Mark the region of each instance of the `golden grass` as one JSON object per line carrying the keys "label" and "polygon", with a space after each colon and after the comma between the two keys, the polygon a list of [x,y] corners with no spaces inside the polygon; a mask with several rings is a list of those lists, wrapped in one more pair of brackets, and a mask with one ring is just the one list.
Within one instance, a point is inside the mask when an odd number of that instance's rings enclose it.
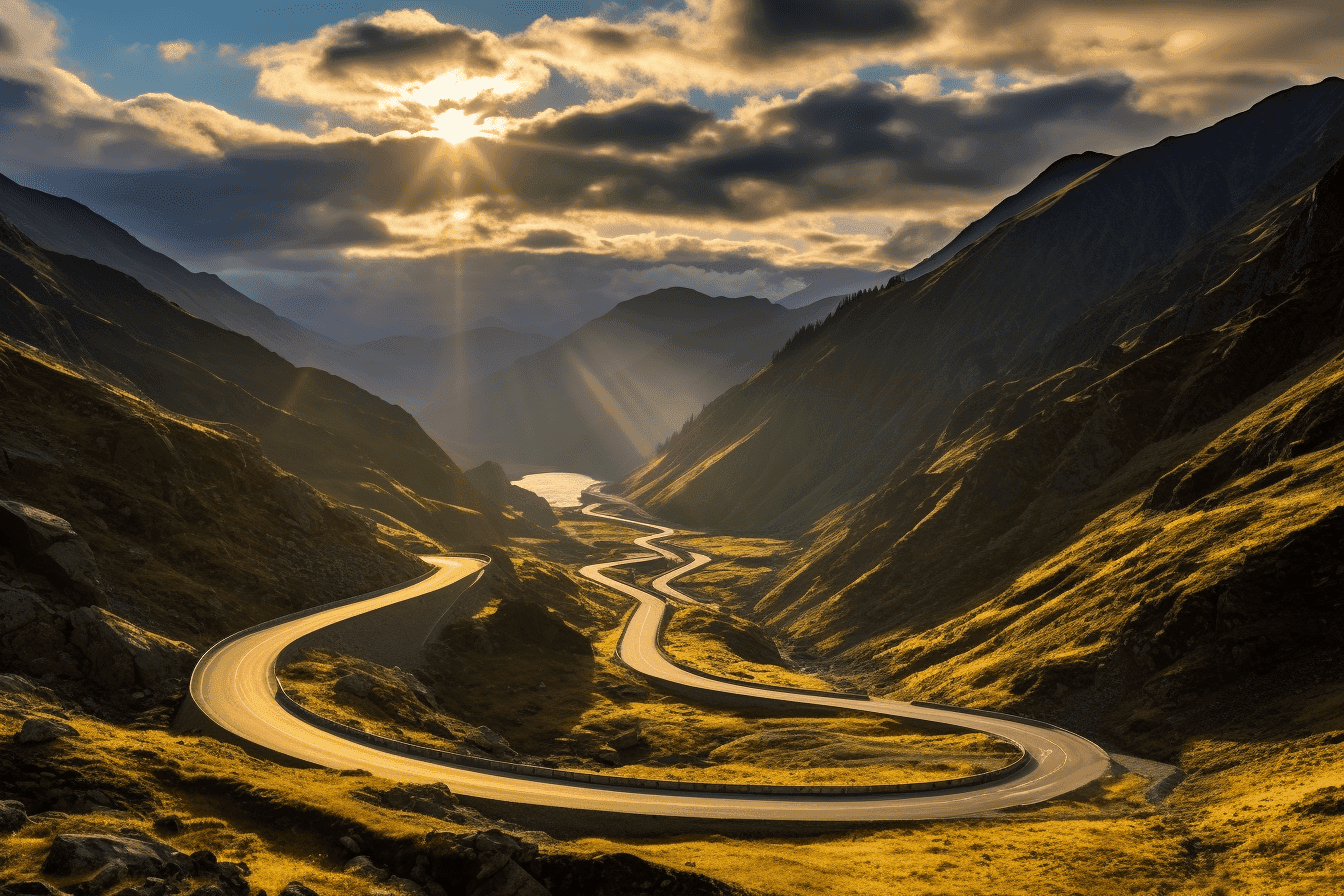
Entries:
{"label": "golden grass", "polygon": [[841,690],[837,686],[817,676],[794,670],[780,664],[752,662],[736,654],[723,637],[712,631],[702,631],[700,626],[690,622],[695,616],[718,612],[699,608],[678,609],[666,630],[663,644],[665,652],[677,662],[690,668],[751,682],[790,687],[821,690]]}
{"label": "golden grass", "polygon": [[672,866],[693,866],[697,871],[755,891],[785,896],[824,893],[840,896],[887,896],[894,893],[981,896],[988,894],[1086,893],[1101,896],[1172,892],[1182,882],[1186,870],[1180,832],[1135,803],[1135,791],[1142,788],[1143,780],[1129,775],[1099,784],[1080,799],[1054,802],[1047,808],[982,819],[910,823],[803,838],[738,839],[721,836],[643,840],[588,838],[570,844],[584,850],[623,851]]}
{"label": "golden grass", "polygon": [[[51,770],[58,777],[71,770],[98,782],[121,808],[34,822],[0,841],[0,883],[35,878],[55,834],[116,833],[128,828],[164,841],[185,854],[208,848],[222,861],[245,861],[252,870],[251,886],[276,893],[292,880],[302,881],[320,893],[366,893],[370,885],[344,875],[335,840],[347,830],[369,831],[384,839],[408,838],[430,830],[467,830],[452,822],[374,806],[351,795],[371,785],[392,786],[378,778],[345,776],[331,770],[287,768],[251,757],[238,748],[206,737],[175,735],[162,730],[123,727],[77,715],[68,719],[82,736],[37,747],[5,746],[0,759]],[[17,716],[35,714],[34,702],[0,697],[0,741],[8,741],[19,726]],[[165,814],[177,814],[186,826],[181,834],[169,835],[153,830],[152,819]]]}

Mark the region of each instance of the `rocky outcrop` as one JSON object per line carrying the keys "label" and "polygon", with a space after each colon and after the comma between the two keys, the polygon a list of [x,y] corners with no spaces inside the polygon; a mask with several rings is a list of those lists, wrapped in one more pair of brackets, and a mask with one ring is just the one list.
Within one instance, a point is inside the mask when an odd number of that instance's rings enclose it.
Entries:
{"label": "rocky outcrop", "polygon": [[[17,670],[34,676],[68,680],[85,680],[111,691],[137,686],[156,691],[168,689],[172,680],[187,678],[198,654],[185,643],[164,638],[140,628],[102,608],[86,606],[67,611],[55,610],[34,592],[0,585],[0,668]],[[14,676],[3,676],[2,688],[28,692],[25,680],[10,681]]]}
{"label": "rocky outcrop", "polygon": [[464,473],[475,488],[497,505],[514,509],[529,522],[542,527],[553,527],[557,521],[557,517],[547,501],[536,494],[512,484],[501,466],[493,461],[487,461]]}
{"label": "rocky outcrop", "polygon": [[104,602],[103,587],[96,559],[88,545],[66,520],[18,501],[0,500],[0,545],[9,548],[21,565],[45,576],[55,585],[82,603],[100,604]]}
{"label": "rocky outcrop", "polygon": [[506,599],[501,602],[489,622],[490,631],[499,641],[516,643],[574,655],[592,655],[592,644],[581,632],[567,623],[559,613],[549,607],[526,600]]}
{"label": "rocky outcrop", "polygon": [[33,718],[25,721],[15,738],[16,742],[23,744],[34,744],[45,743],[62,738],[79,736],[79,732],[70,725],[55,719],[45,718]]}
{"label": "rocky outcrop", "polygon": [[151,689],[171,679],[188,677],[198,655],[190,645],[168,639],[142,629],[101,608],[81,606],[70,613],[71,633],[69,642],[83,653],[90,665],[86,676],[95,683],[110,690],[137,685]]}
{"label": "rocky outcrop", "polygon": [[41,869],[42,873],[57,876],[74,876],[94,873],[117,862],[131,875],[161,875],[168,871],[170,862],[181,872],[194,868],[192,858],[163,843],[154,840],[110,835],[57,835]]}
{"label": "rocky outcrop", "polygon": [[27,824],[29,820],[22,803],[12,800],[0,801],[0,834],[9,833],[17,830]]}

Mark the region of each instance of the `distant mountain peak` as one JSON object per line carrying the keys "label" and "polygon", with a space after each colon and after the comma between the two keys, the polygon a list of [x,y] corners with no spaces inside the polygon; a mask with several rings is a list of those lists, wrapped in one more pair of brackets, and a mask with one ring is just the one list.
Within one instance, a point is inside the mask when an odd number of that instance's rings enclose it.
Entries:
{"label": "distant mountain peak", "polygon": [[1057,174],[1066,169],[1072,170],[1085,163],[1092,162],[1094,167],[1115,157],[1109,154],[1089,150],[1079,153],[1075,153],[1064,156],[1047,166],[1033,182],[1049,176],[1053,174]]}
{"label": "distant mountain peak", "polygon": [[771,300],[754,296],[711,296],[689,287],[675,286],[660,289],[619,303],[607,316],[618,316],[629,313],[660,315],[695,313],[706,311],[719,312],[730,310],[744,310],[771,305]]}

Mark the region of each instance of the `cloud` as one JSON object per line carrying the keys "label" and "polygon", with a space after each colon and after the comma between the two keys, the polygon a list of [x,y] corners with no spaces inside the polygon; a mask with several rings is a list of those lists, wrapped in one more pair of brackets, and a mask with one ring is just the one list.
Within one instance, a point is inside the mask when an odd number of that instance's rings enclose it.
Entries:
{"label": "cloud", "polygon": [[582,246],[584,242],[582,238],[576,234],[567,230],[550,228],[528,230],[524,235],[515,240],[512,245],[519,248],[543,250],[548,249],[570,249]]}
{"label": "cloud", "polygon": [[713,5],[711,21],[731,35],[730,44],[741,56],[769,59],[815,46],[867,46],[907,42],[925,33],[929,25],[912,5],[902,0],[723,0]]}
{"label": "cloud", "polygon": [[186,57],[197,52],[197,47],[191,42],[185,40],[163,41],[156,46],[159,54],[164,61],[176,63],[183,61]]}
{"label": "cloud", "polygon": [[[259,95],[301,107],[293,113],[315,136],[160,92],[113,101],[61,65],[61,20],[49,10],[18,0],[0,0],[0,119],[5,163],[51,183],[205,269],[226,266],[259,294],[338,316],[352,328],[423,318],[429,296],[486,314],[498,306],[557,319],[681,278],[706,291],[768,294],[836,264],[878,269],[915,262],[1060,155],[1088,149],[1116,152],[1201,125],[1276,89],[1330,71],[1344,55],[1340,23],[1324,3],[1294,0],[1268,7],[1218,0],[1189,0],[1181,18],[1167,4],[1129,0],[1099,6],[1076,0],[889,2],[701,0],[661,5],[622,19],[593,15],[538,20],[518,34],[500,35],[439,21],[424,10],[391,12],[329,24],[299,41],[258,48],[240,58],[256,69]],[[430,135],[447,116],[478,123],[488,114],[491,134],[450,145]],[[853,72],[874,62],[891,65],[889,80],[860,79]],[[703,109],[692,87],[728,97]]]}
{"label": "cloud", "polygon": [[424,10],[401,10],[324,26],[308,39],[258,48],[242,59],[258,69],[257,93],[265,97],[326,107],[365,120],[411,127],[428,125],[439,112],[486,94],[515,99],[527,96],[544,86],[550,74],[545,67],[511,53],[496,34],[443,23]]}
{"label": "cloud", "polygon": [[682,143],[717,119],[713,113],[699,109],[684,101],[666,102],[650,99],[638,99],[628,102],[595,104],[559,113],[549,110],[514,130],[511,136],[530,138],[540,142],[577,147],[609,146],[634,151],[653,152],[665,150]]}

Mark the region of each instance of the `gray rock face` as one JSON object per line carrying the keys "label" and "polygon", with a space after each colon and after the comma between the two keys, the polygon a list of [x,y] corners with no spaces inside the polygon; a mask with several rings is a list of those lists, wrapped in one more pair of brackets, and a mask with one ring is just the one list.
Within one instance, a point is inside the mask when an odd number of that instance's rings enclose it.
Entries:
{"label": "gray rock face", "polygon": [[[24,671],[32,675],[52,674],[72,681],[86,677],[105,688],[114,690],[133,686],[155,689],[171,678],[187,678],[196,659],[196,651],[187,644],[167,639],[146,631],[99,607],[79,607],[68,613],[58,613],[33,592],[0,586],[0,666]],[[32,693],[37,696],[51,696],[47,690],[24,685],[12,675],[0,682],[0,691]]]}
{"label": "gray rock face", "polygon": [[29,820],[23,804],[17,801],[0,801],[0,833],[9,833],[17,830],[27,824]]}
{"label": "gray rock face", "polygon": [[165,638],[142,629],[101,608],[81,607],[70,613],[71,633],[70,642],[84,654],[90,665],[88,677],[105,688],[114,689],[136,685],[153,688],[170,679],[188,677],[198,655],[190,645]]}
{"label": "gray rock face", "polygon": [[47,577],[55,585],[85,603],[101,604],[104,600],[103,589],[97,564],[91,549],[66,520],[24,503],[0,500],[0,543],[11,549],[20,564]]}
{"label": "gray rock face", "polygon": [[79,732],[71,726],[57,720],[45,718],[26,719],[15,738],[18,743],[25,744],[36,744],[49,742],[63,737],[79,737]]}
{"label": "gray rock face", "polygon": [[193,867],[190,858],[169,846],[156,841],[109,835],[57,835],[41,869],[42,873],[57,876],[68,876],[89,874],[115,862],[122,863],[130,875],[157,875],[163,872],[170,861],[185,870]]}
{"label": "gray rock face", "polygon": [[11,669],[23,670],[35,674],[44,673],[38,667],[58,656],[66,649],[65,622],[41,598],[29,591],[0,587],[0,664]]}

